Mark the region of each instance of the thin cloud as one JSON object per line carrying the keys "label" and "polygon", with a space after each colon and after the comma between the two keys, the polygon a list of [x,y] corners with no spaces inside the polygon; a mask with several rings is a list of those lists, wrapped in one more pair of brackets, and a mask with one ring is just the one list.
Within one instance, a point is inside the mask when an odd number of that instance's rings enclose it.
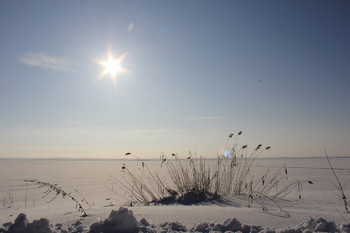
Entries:
{"label": "thin cloud", "polygon": [[180,133],[184,132],[183,130],[179,130],[167,128],[162,128],[160,129],[139,129],[134,131],[134,132],[139,133],[160,133],[158,134],[165,133]]}
{"label": "thin cloud", "polygon": [[128,26],[128,31],[132,31],[134,27],[134,23],[130,23]]}
{"label": "thin cloud", "polygon": [[47,54],[43,53],[26,53],[22,55],[21,55],[19,59],[21,62],[29,66],[34,67],[38,67],[47,69],[58,70],[69,70],[71,65],[67,60],[66,58],[48,56]]}
{"label": "thin cloud", "polygon": [[188,117],[185,119],[190,120],[219,120],[228,119],[231,117],[227,116],[198,116],[194,117]]}

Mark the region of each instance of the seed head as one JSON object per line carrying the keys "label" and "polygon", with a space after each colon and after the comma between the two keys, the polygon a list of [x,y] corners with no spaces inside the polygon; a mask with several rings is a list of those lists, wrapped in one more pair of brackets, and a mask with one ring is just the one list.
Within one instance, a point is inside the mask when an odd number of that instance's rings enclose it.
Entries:
{"label": "seed head", "polygon": [[231,137],[235,134],[231,133],[229,136],[229,138],[233,138]]}
{"label": "seed head", "polygon": [[124,155],[126,156],[131,155],[131,153],[129,152]]}
{"label": "seed head", "polygon": [[166,160],[166,158],[163,158],[161,164],[161,168],[163,164]]}
{"label": "seed head", "polygon": [[269,146],[264,149],[268,150],[272,147]]}
{"label": "seed head", "polygon": [[239,131],[238,135],[241,135],[242,133],[242,131]]}

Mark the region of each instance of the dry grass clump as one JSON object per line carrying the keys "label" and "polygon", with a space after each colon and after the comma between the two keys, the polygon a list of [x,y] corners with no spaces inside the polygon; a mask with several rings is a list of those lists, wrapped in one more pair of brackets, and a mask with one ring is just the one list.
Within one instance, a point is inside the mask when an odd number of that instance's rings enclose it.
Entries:
{"label": "dry grass clump", "polygon": [[[278,187],[282,180],[286,179],[286,170],[281,168],[276,172],[271,174],[269,170],[259,179],[255,179],[252,170],[255,159],[262,153],[270,149],[270,146],[264,147],[259,143],[250,153],[248,145],[239,146],[237,142],[238,137],[242,134],[241,130],[233,140],[233,134],[229,134],[226,144],[226,149],[223,155],[218,155],[216,159],[205,159],[203,156],[198,158],[190,153],[186,159],[179,159],[176,154],[172,154],[170,159],[163,154],[160,155],[161,166],[166,166],[168,177],[160,177],[157,172],[152,172],[144,162],[136,156],[130,153],[126,153],[127,156],[133,156],[141,162],[140,174],[132,173],[124,163],[122,169],[122,181],[115,179],[114,182],[124,190],[131,205],[136,202],[141,203],[156,203],[168,204],[172,203],[189,204],[193,204],[206,201],[210,201],[228,195],[230,196],[241,195],[248,197],[250,203],[255,200],[262,204],[265,199],[271,200],[283,197],[290,192],[291,188],[297,183],[291,183]],[[232,140],[233,144],[229,145]]]}
{"label": "dry grass clump", "polygon": [[[139,174],[135,174],[131,171],[128,168],[124,163],[122,169],[122,180],[118,180],[118,179],[112,176],[114,184],[122,188],[126,193],[126,198],[130,198],[130,205],[137,202],[140,203],[149,203],[155,200],[160,200],[170,195],[171,195],[171,191],[156,172],[152,172],[144,161],[142,161],[135,155],[131,155],[141,161],[142,168],[139,168]],[[112,189],[109,190],[118,196],[121,195]],[[126,153],[126,156],[132,154],[130,153]],[[125,196],[121,196],[123,199]]]}

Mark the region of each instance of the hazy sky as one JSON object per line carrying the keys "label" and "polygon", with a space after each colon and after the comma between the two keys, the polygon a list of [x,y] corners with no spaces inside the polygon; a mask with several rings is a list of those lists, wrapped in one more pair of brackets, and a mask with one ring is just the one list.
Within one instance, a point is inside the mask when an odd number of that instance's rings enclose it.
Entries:
{"label": "hazy sky", "polygon": [[[350,125],[350,1],[206,1],[202,0],[182,1],[0,1],[0,157],[67,157],[122,158],[127,151],[142,157],[158,157],[161,152],[168,154],[177,153],[185,157],[189,151],[206,156],[215,156],[222,152],[228,135],[242,130],[241,145],[246,143],[252,148],[260,143],[273,147],[265,156],[323,156],[323,147],[327,148],[329,154],[335,156],[349,155]],[[115,82],[109,75],[99,78],[104,68],[95,61],[105,61],[109,51],[114,57],[125,56],[121,64],[128,72],[118,73]]]}

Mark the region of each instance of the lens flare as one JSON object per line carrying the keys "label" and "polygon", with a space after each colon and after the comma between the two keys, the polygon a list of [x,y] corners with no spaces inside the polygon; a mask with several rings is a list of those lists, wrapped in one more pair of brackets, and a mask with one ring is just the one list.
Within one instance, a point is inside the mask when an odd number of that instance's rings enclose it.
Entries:
{"label": "lens flare", "polygon": [[225,159],[226,158],[230,156],[230,151],[229,150],[225,150],[224,155]]}

